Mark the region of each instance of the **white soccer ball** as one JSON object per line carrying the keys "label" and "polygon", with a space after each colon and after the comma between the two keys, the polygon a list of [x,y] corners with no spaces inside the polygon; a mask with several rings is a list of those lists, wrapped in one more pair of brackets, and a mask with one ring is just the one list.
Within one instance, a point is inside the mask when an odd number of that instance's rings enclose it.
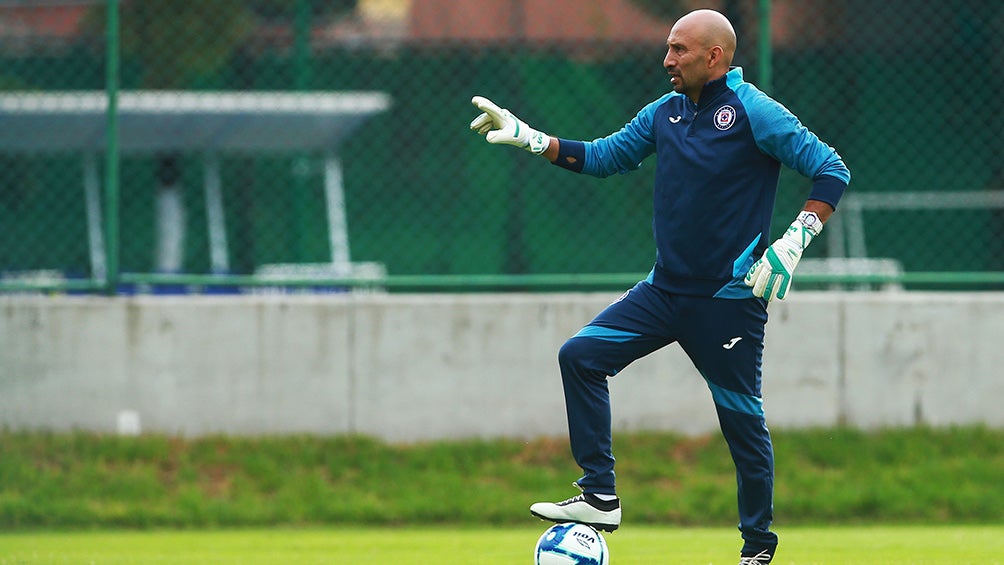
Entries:
{"label": "white soccer ball", "polygon": [[560,523],[548,528],[538,540],[535,550],[535,565],[609,565],[609,553],[605,540],[598,531],[587,525],[576,523]]}

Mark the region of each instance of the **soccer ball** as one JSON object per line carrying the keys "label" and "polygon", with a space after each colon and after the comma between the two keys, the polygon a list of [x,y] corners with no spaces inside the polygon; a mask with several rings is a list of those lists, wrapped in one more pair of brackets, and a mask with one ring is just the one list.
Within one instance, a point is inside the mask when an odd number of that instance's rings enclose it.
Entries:
{"label": "soccer ball", "polygon": [[561,523],[548,528],[538,540],[535,550],[535,565],[609,565],[609,553],[605,540],[598,531],[587,525],[576,523]]}

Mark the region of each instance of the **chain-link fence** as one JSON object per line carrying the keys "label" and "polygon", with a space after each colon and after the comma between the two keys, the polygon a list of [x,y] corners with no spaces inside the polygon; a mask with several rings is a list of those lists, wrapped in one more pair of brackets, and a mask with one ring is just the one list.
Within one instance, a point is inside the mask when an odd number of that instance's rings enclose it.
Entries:
{"label": "chain-link fence", "polygon": [[[841,153],[853,173],[852,185],[821,241],[810,248],[795,284],[878,281],[917,287],[999,288],[1004,282],[1004,56],[1004,7],[993,0],[864,1],[750,0],[704,2],[637,0],[211,0],[42,1],[0,3],[0,288],[108,289],[144,285],[254,286],[284,280],[293,285],[371,284],[391,288],[532,288],[626,286],[646,273],[655,259],[651,231],[652,162],[631,174],[601,180],[569,173],[512,148],[492,147],[468,130],[472,94],[488,95],[537,128],[562,137],[590,140],[617,130],[643,106],[670,89],[662,64],[665,38],[675,18],[695,7],[715,7],[730,16],[740,37],[736,65]],[[774,229],[784,228],[804,201],[810,182],[786,171],[780,184]]]}

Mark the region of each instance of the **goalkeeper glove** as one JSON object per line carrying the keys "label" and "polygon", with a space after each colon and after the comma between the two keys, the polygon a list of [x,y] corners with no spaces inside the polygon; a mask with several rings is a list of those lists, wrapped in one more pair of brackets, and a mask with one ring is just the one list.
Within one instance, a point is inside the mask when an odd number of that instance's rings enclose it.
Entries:
{"label": "goalkeeper glove", "polygon": [[815,236],[821,232],[822,224],[815,213],[803,211],[780,238],[773,243],[753,265],[745,277],[744,283],[752,288],[753,296],[765,298],[768,302],[775,297],[780,300],[785,298],[791,285],[792,275],[805,249]]}
{"label": "goalkeeper glove", "polygon": [[495,144],[508,144],[523,148],[535,154],[542,154],[550,146],[550,136],[533,129],[506,109],[501,108],[486,98],[479,96],[472,97],[472,103],[484,112],[471,122],[470,127],[473,131],[486,136],[487,142]]}

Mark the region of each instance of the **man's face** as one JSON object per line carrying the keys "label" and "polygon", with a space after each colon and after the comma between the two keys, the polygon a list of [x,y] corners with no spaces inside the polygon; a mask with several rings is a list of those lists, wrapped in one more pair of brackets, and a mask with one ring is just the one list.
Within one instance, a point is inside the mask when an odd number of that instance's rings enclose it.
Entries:
{"label": "man's face", "polygon": [[708,66],[708,49],[704,48],[684,26],[676,25],[672,29],[667,40],[667,52],[663,64],[671,78],[674,91],[685,94],[693,100],[697,100],[704,85],[709,80],[710,74]]}

